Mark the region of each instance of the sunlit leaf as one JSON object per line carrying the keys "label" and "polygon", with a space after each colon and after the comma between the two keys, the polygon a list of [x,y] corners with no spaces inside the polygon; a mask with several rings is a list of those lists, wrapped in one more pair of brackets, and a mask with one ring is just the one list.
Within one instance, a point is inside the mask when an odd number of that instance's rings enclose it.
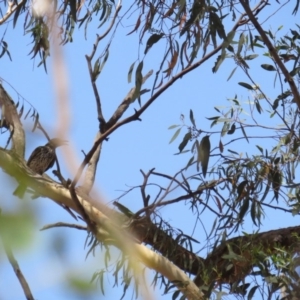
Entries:
{"label": "sunlit leaf", "polygon": [[182,125],[170,125],[172,126],[168,127],[168,129],[173,129],[178,127]]}
{"label": "sunlit leaf", "polygon": [[225,121],[221,131],[221,136],[223,137],[227,132],[229,128],[230,124],[226,122]]}
{"label": "sunlit leaf", "polygon": [[229,81],[231,77],[232,77],[235,72],[237,68],[236,66],[231,72],[228,78],[227,77],[227,81]]}
{"label": "sunlit leaf", "polygon": [[181,130],[181,128],[178,128],[171,139],[169,143],[169,144],[173,142],[178,136]]}

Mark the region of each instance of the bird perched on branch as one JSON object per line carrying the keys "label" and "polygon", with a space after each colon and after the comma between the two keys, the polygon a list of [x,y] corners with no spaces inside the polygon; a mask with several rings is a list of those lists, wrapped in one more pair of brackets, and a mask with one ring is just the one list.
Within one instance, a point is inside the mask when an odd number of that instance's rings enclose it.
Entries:
{"label": "bird perched on branch", "polygon": [[[32,153],[29,158],[27,162],[27,166],[33,171],[41,175],[49,169],[53,167],[56,158],[55,149],[60,146],[66,145],[67,143],[66,141],[58,138],[52,138],[46,145],[37,147]],[[27,186],[21,183],[16,189],[13,194],[18,197],[22,199],[26,191]]]}

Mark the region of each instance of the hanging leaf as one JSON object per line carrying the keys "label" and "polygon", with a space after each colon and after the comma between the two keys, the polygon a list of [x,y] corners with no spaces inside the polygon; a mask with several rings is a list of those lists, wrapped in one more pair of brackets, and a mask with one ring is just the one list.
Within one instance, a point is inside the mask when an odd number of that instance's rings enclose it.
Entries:
{"label": "hanging leaf", "polygon": [[132,74],[134,68],[135,62],[133,63],[132,64],[130,67],[128,74],[128,83],[130,83],[131,82]]}
{"label": "hanging leaf", "polygon": [[226,53],[225,48],[223,51],[222,49],[221,55],[218,56],[214,66],[212,69],[212,72],[215,73],[216,73],[218,69],[225,59],[226,57]]}
{"label": "hanging leaf", "polygon": [[239,56],[242,50],[243,45],[245,42],[245,38],[244,33],[241,33],[240,38],[238,43],[238,47],[237,54]]}
{"label": "hanging leaf", "polygon": [[221,140],[219,142],[219,149],[222,154],[224,150],[224,147]]}
{"label": "hanging leaf", "polygon": [[277,201],[279,197],[279,193],[282,179],[282,175],[277,166],[274,171],[272,173],[272,185],[274,192],[274,196]]}
{"label": "hanging leaf", "polygon": [[232,77],[235,72],[237,68],[236,66],[232,71],[227,79],[227,81],[229,81],[231,77]]}
{"label": "hanging leaf", "polygon": [[129,35],[136,31],[139,27],[141,22],[141,15],[140,15],[133,30],[128,33],[127,35]]}
{"label": "hanging leaf", "polygon": [[198,163],[200,162],[201,164],[203,176],[205,177],[207,172],[208,165],[210,153],[210,147],[211,147],[210,143],[209,136],[204,136],[206,137],[203,137],[200,143],[198,150]]}
{"label": "hanging leaf", "polygon": [[33,133],[36,128],[38,124],[39,120],[39,114],[37,113],[36,117],[35,115],[35,120],[34,125],[32,131]]}
{"label": "hanging leaf", "polygon": [[226,122],[225,121],[221,131],[221,136],[223,137],[227,132],[229,128],[230,124]]}
{"label": "hanging leaf", "polygon": [[240,201],[245,195],[245,188],[248,183],[248,180],[246,180],[242,181],[238,186],[237,188],[238,198],[237,196],[237,201]]}
{"label": "hanging leaf", "polygon": [[157,43],[163,36],[165,34],[161,33],[159,34],[155,34],[151,35],[147,41],[146,46],[144,53],[145,54],[147,54],[148,50],[153,46],[153,44]]}
{"label": "hanging leaf", "polygon": [[136,70],[135,79],[136,89],[140,91],[142,84],[142,80],[143,78],[142,73],[143,65],[143,61],[141,61],[138,66]]}
{"label": "hanging leaf", "polygon": [[263,156],[263,148],[261,146],[257,145],[256,146],[262,154]]}
{"label": "hanging leaf", "polygon": [[181,130],[181,128],[178,128],[171,139],[169,143],[169,144],[173,142],[178,136]]}
{"label": "hanging leaf", "polygon": [[192,124],[192,125],[196,127],[195,122],[194,115],[193,117],[193,112],[190,108],[190,120]]}
{"label": "hanging leaf", "polygon": [[182,152],[182,151],[187,144],[190,140],[192,136],[190,131],[189,133],[188,131],[184,137],[178,148],[179,148],[179,151]]}
{"label": "hanging leaf", "polygon": [[139,104],[140,102],[140,97],[143,78],[142,73],[143,65],[143,61],[141,61],[137,67],[135,75],[135,90],[133,94],[131,99],[131,103],[133,103],[138,97]]}
{"label": "hanging leaf", "polygon": [[262,109],[260,105],[258,100],[255,100],[255,104],[256,108],[259,113],[260,115],[262,110]]}
{"label": "hanging leaf", "polygon": [[241,207],[239,214],[239,218],[241,221],[244,217],[249,208],[249,202],[250,202],[249,198],[247,198],[243,201],[243,205]]}
{"label": "hanging leaf", "polygon": [[249,144],[249,141],[245,131],[242,125],[241,124],[241,129],[243,134]]}
{"label": "hanging leaf", "polygon": [[228,130],[227,134],[231,135],[232,134],[235,132],[236,127],[237,126],[233,123],[230,129],[231,130]]}
{"label": "hanging leaf", "polygon": [[251,207],[251,212],[250,210],[251,218],[252,220],[255,225],[257,226],[256,219],[256,203],[258,202],[254,201],[253,200]]}

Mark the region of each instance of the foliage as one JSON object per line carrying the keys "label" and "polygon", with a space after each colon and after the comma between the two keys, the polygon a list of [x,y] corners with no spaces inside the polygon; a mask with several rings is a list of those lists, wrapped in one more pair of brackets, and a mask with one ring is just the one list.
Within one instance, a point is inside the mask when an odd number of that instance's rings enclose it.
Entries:
{"label": "foliage", "polygon": [[[132,283],[138,296],[142,278],[126,248],[119,238],[123,235],[127,237],[125,229],[134,234],[138,242],[147,245],[192,277],[199,290],[199,300],[203,296],[219,299],[226,293],[232,293],[251,300],[256,295],[281,298],[280,291],[284,288],[286,297],[299,297],[297,287],[299,276],[296,269],[300,263],[297,258],[300,232],[298,227],[266,232],[262,232],[265,218],[275,210],[280,210],[291,216],[300,214],[300,194],[297,170],[300,154],[300,98],[299,93],[300,71],[300,26],[296,24],[288,33],[282,33],[282,25],[274,31],[263,28],[257,19],[267,8],[268,1],[260,1],[251,9],[247,1],[207,1],[203,0],[187,1],[136,1],[122,14],[121,3],[116,4],[112,1],[92,1],[85,3],[70,0],[63,2],[54,2],[43,12],[25,1],[16,4],[12,14],[13,26],[18,26],[20,17],[24,15],[23,29],[32,39],[31,59],[39,55],[46,71],[46,63],[52,51],[51,40],[58,40],[61,46],[73,41],[75,30],[84,25],[86,37],[90,25],[108,29],[101,35],[97,35],[91,54],[86,56],[92,86],[97,106],[100,136],[87,154],[72,183],[60,178],[63,187],[69,190],[77,212],[87,224],[90,232],[88,244],[89,254],[102,244],[105,255],[105,268],[94,274],[92,281],[97,282],[104,295],[103,276],[112,264],[116,267],[113,272],[115,283],[123,285],[123,297]],[[113,203],[120,213],[106,229],[110,235],[100,236],[93,222],[77,198],[75,188],[85,166],[89,164],[97,148],[118,128],[130,122],[138,120],[153,102],[175,82],[213,57],[212,72],[217,73],[225,62],[230,62],[231,68],[227,80],[232,80],[237,70],[242,72],[246,81],[238,80],[237,89],[242,88],[247,95],[247,102],[235,93],[228,95],[227,106],[214,107],[216,113],[201,123],[195,117],[196,113],[191,108],[188,119],[181,115],[181,123],[169,126],[173,133],[169,143],[178,143],[178,156],[188,155],[185,166],[174,175],[162,174],[153,169],[143,175],[143,183],[134,189],[140,189],[143,206],[135,213],[120,203]],[[128,79],[134,86],[108,121],[104,118],[96,82],[110,57],[109,48],[121,23],[127,23],[128,16],[133,28],[126,35],[137,34],[140,48],[137,61],[129,62]],[[199,253],[199,241],[171,225],[159,215],[159,208],[168,206],[171,210],[176,203],[183,203],[197,224],[205,213],[212,219],[211,223],[203,225],[206,235]],[[189,298],[185,292],[193,283],[169,279],[163,272],[153,268],[156,272],[152,284],[162,286],[165,293],[173,292],[173,300],[180,296]],[[144,65],[151,52],[158,47],[162,50],[152,68],[156,70],[151,89],[144,88],[145,83],[154,71],[145,74]],[[270,91],[257,78],[255,64],[259,64],[261,72],[274,79],[274,90]],[[34,128],[42,129],[37,111],[32,107],[26,112],[25,119],[33,110]],[[120,258],[115,262],[110,254],[112,244],[121,250]],[[123,113],[136,101],[140,104],[133,114],[123,118]],[[1,57],[5,54],[10,55],[4,33],[1,42]],[[245,224],[250,222],[255,232],[244,232]],[[106,41],[101,54],[97,53],[100,41]],[[292,14],[298,14],[299,1],[296,1]],[[25,108],[16,106],[20,119]],[[172,197],[175,190],[180,192],[180,196]],[[130,195],[131,189],[119,197]],[[149,191],[154,185],[158,192]],[[119,235],[115,232],[118,225]]]}

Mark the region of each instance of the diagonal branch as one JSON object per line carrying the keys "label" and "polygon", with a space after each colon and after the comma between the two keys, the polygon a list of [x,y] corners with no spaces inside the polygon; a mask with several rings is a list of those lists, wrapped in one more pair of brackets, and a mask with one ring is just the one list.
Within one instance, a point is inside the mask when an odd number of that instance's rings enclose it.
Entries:
{"label": "diagonal branch", "polygon": [[34,298],[32,294],[29,286],[26,279],[23,274],[16,259],[15,258],[11,249],[7,243],[2,239],[3,244],[5,252],[10,263],[19,281],[27,300],[34,300]]}
{"label": "diagonal branch", "polygon": [[23,1],[20,1],[17,5],[15,1],[7,1],[8,3],[8,8],[6,13],[2,18],[1,20],[0,18],[0,25],[2,25],[5,21],[9,19],[12,14],[19,8],[23,5],[25,4],[26,0],[21,0]]}
{"label": "diagonal branch", "polygon": [[262,28],[257,19],[253,14],[252,11],[249,6],[248,1],[244,0],[240,0],[240,2],[249,18],[261,36],[271,55],[284,75],[290,87],[294,97],[294,99],[299,109],[300,109],[300,95],[292,76],[290,75],[283,62],[280,58],[277,51],[276,50],[267,36],[265,32]]}
{"label": "diagonal branch", "polygon": [[11,152],[0,148],[0,167],[7,173],[15,177],[18,176],[28,177],[26,184],[34,189],[39,194],[50,199],[55,202],[69,207],[84,218],[83,214],[87,216],[88,220],[93,223],[93,229],[95,229],[96,238],[100,242],[108,241],[130,256],[136,258],[144,265],[160,273],[170,281],[174,281],[176,285],[184,294],[187,298],[193,300],[202,299],[202,295],[198,288],[186,274],[178,267],[173,264],[166,258],[143,245],[137,243],[137,239],[131,233],[125,225],[128,220],[124,215],[117,213],[100,202],[92,199],[81,190],[76,189],[76,202],[72,197],[69,190],[57,183],[46,179],[36,174],[30,176],[16,163],[16,159]]}

